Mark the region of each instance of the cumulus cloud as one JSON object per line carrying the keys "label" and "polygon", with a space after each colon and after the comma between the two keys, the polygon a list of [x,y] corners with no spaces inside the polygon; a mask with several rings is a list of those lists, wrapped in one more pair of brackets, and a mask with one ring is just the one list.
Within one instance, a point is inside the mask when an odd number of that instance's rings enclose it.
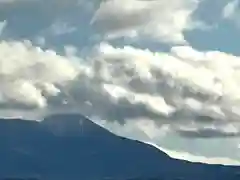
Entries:
{"label": "cumulus cloud", "polygon": [[239,136],[240,129],[238,125],[239,117],[239,70],[240,65],[239,57],[217,51],[201,52],[187,46],[174,46],[170,52],[153,52],[128,46],[118,48],[106,43],[102,43],[94,48],[92,54],[84,60],[76,56],[72,47],[66,56],[61,56],[50,50],[43,51],[38,47],[33,47],[30,42],[1,42],[0,62],[1,66],[0,77],[1,86],[0,93],[1,108],[8,109],[48,109],[52,111],[78,111],[85,115],[109,121],[117,121],[123,124],[127,121],[139,121],[139,119],[151,119],[159,128],[169,124],[168,130],[174,131],[185,137],[210,137]]}
{"label": "cumulus cloud", "polygon": [[42,108],[47,106],[47,97],[57,95],[59,91],[56,85],[62,85],[66,82],[75,78],[78,73],[76,69],[69,60],[63,57],[59,56],[53,51],[50,50],[44,51],[37,47],[33,47],[29,41],[21,42],[4,42],[4,41],[0,43],[1,52],[0,50],[0,81],[1,85],[0,92],[0,104],[1,108],[10,108],[14,107],[18,108],[27,107],[31,108],[36,106]]}
{"label": "cumulus cloud", "polygon": [[177,43],[179,44],[186,43],[183,33],[184,30],[194,28],[195,25],[200,23],[193,22],[191,16],[196,9],[200,1],[192,0],[181,0],[159,1],[150,1],[128,0],[110,0],[108,1],[103,1],[98,9],[95,14],[92,20],[92,24],[96,26],[105,37],[106,38],[110,39],[122,37],[139,38],[146,37],[155,38],[163,42]]}

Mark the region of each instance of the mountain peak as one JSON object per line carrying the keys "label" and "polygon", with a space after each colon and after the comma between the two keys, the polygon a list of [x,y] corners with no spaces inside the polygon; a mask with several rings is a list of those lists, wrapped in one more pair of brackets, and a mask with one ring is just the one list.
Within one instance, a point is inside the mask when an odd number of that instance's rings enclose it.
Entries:
{"label": "mountain peak", "polygon": [[98,136],[99,134],[103,135],[110,132],[99,126],[89,119],[82,115],[77,113],[73,113],[75,114],[56,114],[48,116],[42,121],[41,120],[41,124],[56,135],[61,136]]}

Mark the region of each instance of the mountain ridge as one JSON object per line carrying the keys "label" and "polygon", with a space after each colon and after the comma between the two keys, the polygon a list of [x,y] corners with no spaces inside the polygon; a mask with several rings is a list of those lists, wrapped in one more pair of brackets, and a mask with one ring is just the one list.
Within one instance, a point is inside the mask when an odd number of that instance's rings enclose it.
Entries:
{"label": "mountain ridge", "polygon": [[3,168],[0,168],[0,179],[4,177],[9,177],[12,175],[19,177],[36,176],[40,179],[48,180],[59,179],[66,180],[64,179],[99,180],[109,178],[119,180],[137,177],[140,179],[147,179],[152,177],[169,180],[175,179],[181,177],[187,180],[198,179],[210,180],[215,179],[221,180],[239,178],[240,167],[235,166],[211,165],[200,163],[192,163],[187,161],[174,159],[154,146],[138,141],[120,137],[99,126],[87,118],[79,114],[58,114],[49,116],[40,121],[33,121],[18,119],[0,119],[0,155],[1,163]]}

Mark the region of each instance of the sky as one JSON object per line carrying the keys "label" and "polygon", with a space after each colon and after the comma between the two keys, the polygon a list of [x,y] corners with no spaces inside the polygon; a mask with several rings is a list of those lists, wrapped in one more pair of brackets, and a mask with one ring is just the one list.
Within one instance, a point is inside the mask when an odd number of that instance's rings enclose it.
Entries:
{"label": "sky", "polygon": [[38,119],[50,113],[67,112],[78,112],[89,117],[101,125],[113,132],[120,135],[154,144],[174,154],[185,154],[187,159],[197,161],[240,164],[240,92],[240,19],[240,2],[236,0],[78,0],[0,0],[0,117],[17,116],[32,119]]}

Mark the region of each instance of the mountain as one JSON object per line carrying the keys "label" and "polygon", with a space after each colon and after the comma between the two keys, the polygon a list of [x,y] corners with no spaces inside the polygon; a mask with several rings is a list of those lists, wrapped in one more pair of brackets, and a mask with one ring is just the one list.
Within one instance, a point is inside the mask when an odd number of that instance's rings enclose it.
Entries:
{"label": "mountain", "polygon": [[240,167],[217,165],[211,165],[196,163],[173,159],[153,146],[136,141],[117,136],[106,130],[85,117],[78,114],[59,114],[46,117],[42,122],[17,119],[0,119],[0,179],[20,178],[24,179],[59,180],[129,180],[195,180],[231,180],[240,179]]}

